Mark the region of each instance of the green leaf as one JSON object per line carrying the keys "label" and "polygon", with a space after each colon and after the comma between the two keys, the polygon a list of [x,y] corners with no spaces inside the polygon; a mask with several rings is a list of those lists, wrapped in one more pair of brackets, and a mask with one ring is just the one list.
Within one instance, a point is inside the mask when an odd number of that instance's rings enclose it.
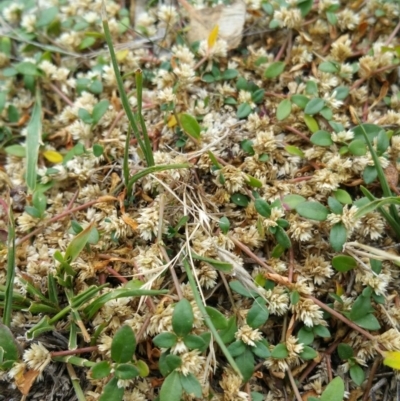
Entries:
{"label": "green leaf", "polygon": [[90,374],[91,378],[96,379],[102,379],[108,376],[111,372],[111,365],[106,361],[102,361],[95,364],[91,369]]}
{"label": "green leaf", "polygon": [[119,328],[115,334],[111,346],[111,357],[113,361],[120,363],[125,363],[131,361],[135,352],[136,346],[136,340],[135,335],[131,327],[124,325]]}
{"label": "green leaf", "polygon": [[235,334],[237,331],[236,317],[233,315],[232,317],[228,319],[228,324],[227,328],[220,330],[219,333],[220,337],[224,344],[230,343],[235,338]]}
{"label": "green leaf", "polygon": [[352,347],[349,345],[345,343],[340,343],[338,346],[338,353],[339,357],[343,360],[347,360],[353,357],[354,356],[354,352]]}
{"label": "green leaf", "polygon": [[313,0],[300,0],[297,2],[297,6],[300,10],[303,18],[311,11],[313,3]]}
{"label": "green leaf", "polygon": [[46,209],[47,205],[47,198],[43,192],[42,191],[38,191],[36,190],[33,194],[32,199],[32,203],[33,205],[39,212],[40,217],[42,217]]}
{"label": "green leaf", "polygon": [[228,69],[224,71],[223,71],[222,75],[222,79],[225,80],[229,80],[237,77],[238,75],[238,71],[235,69]]}
{"label": "green leaf", "polygon": [[283,99],[279,104],[277,108],[276,115],[278,120],[281,121],[285,119],[290,115],[292,107],[292,104],[290,100],[288,99]]}
{"label": "green leaf", "polygon": [[338,252],[342,251],[344,245],[347,239],[347,230],[343,224],[343,223],[340,222],[332,226],[330,233],[330,243],[333,249]]}
{"label": "green leaf", "polygon": [[312,331],[312,329],[307,327],[308,326],[303,326],[299,331],[297,335],[298,341],[298,343],[303,343],[301,344],[307,345],[311,344],[314,340],[314,334]]}
{"label": "green leaf", "polygon": [[321,325],[317,325],[313,327],[313,331],[315,335],[319,335],[318,336],[323,338],[327,338],[331,337],[331,334],[327,327]]}
{"label": "green leaf", "polygon": [[82,50],[86,49],[90,47],[95,44],[96,40],[96,38],[91,36],[87,36],[83,38],[79,46],[79,49]]}
{"label": "green leaf", "polygon": [[254,177],[247,174],[246,173],[247,183],[248,185],[254,188],[261,188],[263,185],[263,183],[259,180]]}
{"label": "green leaf", "polygon": [[361,327],[367,330],[379,330],[381,327],[378,321],[375,316],[372,313],[355,320],[352,321]]}
{"label": "green leaf", "polygon": [[224,329],[228,327],[228,319],[220,312],[216,309],[212,307],[208,306],[205,307],[205,308],[209,317],[217,330]]}
{"label": "green leaf", "polygon": [[254,372],[254,368],[255,364],[254,357],[253,353],[250,350],[246,349],[245,352],[236,358],[235,357],[235,361],[237,364],[243,377],[243,381],[246,382],[251,378]]}
{"label": "green leaf", "polygon": [[320,401],[343,401],[345,388],[344,390],[344,384],[343,380],[339,377],[336,377],[330,382],[323,392],[320,398]]}
{"label": "green leaf", "polygon": [[90,237],[93,226],[91,223],[87,227],[74,237],[68,246],[64,255],[64,258],[67,263],[73,262],[79,255],[86,245]]}
{"label": "green leaf", "polygon": [[309,101],[310,100],[307,96],[298,94],[296,94],[291,96],[291,101],[295,104],[302,109],[304,109]]}
{"label": "green leaf", "polygon": [[206,344],[202,337],[195,335],[189,334],[184,337],[184,344],[190,349],[203,349]]}
{"label": "green leaf", "polygon": [[164,332],[157,335],[157,336],[153,338],[153,342],[157,347],[162,348],[169,348],[173,347],[176,343],[177,342],[177,338],[176,334],[168,332]]}
{"label": "green leaf", "polygon": [[99,157],[103,155],[104,149],[102,145],[98,144],[94,144],[93,147],[93,152],[94,156]]}
{"label": "green leaf", "polygon": [[354,364],[356,365],[351,366],[349,370],[350,376],[351,378],[354,382],[356,384],[359,386],[361,386],[365,379],[365,373],[361,366],[357,364]]}
{"label": "green leaf", "polygon": [[259,295],[254,291],[251,291],[245,288],[241,282],[237,280],[234,280],[229,283],[230,288],[239,294],[246,297],[251,298],[252,298]]}
{"label": "green leaf", "polygon": [[34,192],[36,186],[37,176],[37,165],[40,145],[42,133],[42,126],[41,117],[42,111],[40,95],[39,91],[37,91],[36,98],[31,117],[27,127],[26,150],[27,154],[26,165],[26,183],[30,191]]}
{"label": "green leaf", "polygon": [[159,396],[161,401],[180,401],[182,395],[183,389],[180,376],[178,372],[174,371],[165,379],[162,385]]}
{"label": "green leaf", "polygon": [[59,10],[57,6],[53,6],[45,9],[40,10],[39,16],[36,21],[35,26],[37,28],[41,28],[46,27],[55,19],[59,12]]}
{"label": "green leaf", "polygon": [[278,61],[277,62],[273,62],[273,63],[269,65],[264,73],[264,77],[266,78],[270,78],[271,79],[279,76],[284,70],[286,64],[284,62]]}
{"label": "green leaf", "polygon": [[340,70],[337,65],[338,64],[331,62],[327,61],[321,63],[318,68],[320,71],[330,73],[338,73]]}
{"label": "green leaf", "polygon": [[253,102],[257,104],[262,103],[262,102],[264,99],[265,90],[263,89],[257,89],[256,91],[252,92],[252,95],[251,95]]}
{"label": "green leaf", "polygon": [[307,104],[304,110],[304,113],[308,115],[313,115],[321,111],[325,105],[325,101],[323,99],[317,98],[312,98]]}
{"label": "green leaf", "polygon": [[262,216],[266,218],[269,218],[271,215],[271,210],[272,210],[270,206],[264,199],[260,198],[259,198],[255,200],[254,205],[257,212]]}
{"label": "green leaf", "polygon": [[333,92],[334,97],[338,100],[342,100],[346,99],[349,94],[350,89],[346,86],[340,86],[336,88],[335,89]]}
{"label": "green leaf", "polygon": [[333,142],[331,138],[331,134],[329,132],[322,130],[318,130],[311,136],[310,141],[314,144],[320,146],[329,146],[333,144]]}
{"label": "green leaf", "polygon": [[249,203],[250,202],[248,197],[247,196],[240,193],[236,193],[232,194],[230,199],[232,203],[233,203],[239,206],[246,207]]}
{"label": "green leaf", "polygon": [[201,256],[196,254],[192,252],[192,255],[193,259],[198,260],[205,262],[209,264],[216,269],[221,271],[223,272],[230,273],[233,269],[233,268],[232,264],[227,262],[221,261],[207,257]]}
{"label": "green leaf", "polygon": [[93,119],[91,114],[85,109],[83,108],[79,108],[78,113],[78,117],[85,123],[89,125],[90,125],[93,123]]}
{"label": "green leaf", "polygon": [[189,395],[193,397],[200,398],[202,397],[202,388],[198,380],[193,374],[189,373],[189,374],[185,376],[186,375],[181,374],[180,377],[181,384],[184,391]]}
{"label": "green leaf", "polygon": [[20,157],[22,158],[26,156],[26,148],[21,145],[12,145],[5,147],[4,150],[6,153],[12,156]]}
{"label": "green leaf", "polygon": [[252,141],[248,139],[241,141],[241,143],[240,144],[242,149],[251,156],[255,154],[253,147],[253,141]]}
{"label": "green leaf", "polygon": [[305,198],[300,195],[294,194],[290,195],[288,195],[284,196],[283,201],[283,203],[289,207],[291,209],[295,209],[298,204],[304,202],[305,202]]}
{"label": "green leaf", "polygon": [[325,119],[329,121],[333,118],[333,114],[332,110],[328,107],[326,106],[324,106],[320,112],[319,112],[321,116],[325,118]]}
{"label": "green leaf", "polygon": [[336,199],[332,197],[329,197],[328,200],[328,204],[331,210],[331,212],[336,214],[341,215],[343,212],[343,205]]}
{"label": "green leaf", "polygon": [[268,347],[268,342],[265,339],[255,342],[255,346],[251,348],[251,351],[257,356],[261,358],[267,358],[271,356],[271,353]]}
{"label": "green leaf", "polygon": [[311,79],[306,82],[306,93],[310,95],[317,95],[318,93],[318,86],[316,82],[312,79]]}
{"label": "green leaf", "polygon": [[139,371],[134,365],[126,363],[128,364],[118,364],[115,368],[114,372],[115,376],[116,377],[121,380],[130,380],[138,376],[139,376]]}
{"label": "green leaf", "polygon": [[316,122],[315,118],[309,115],[305,114],[303,118],[304,118],[304,121],[307,126],[312,133],[316,132],[319,130],[319,126],[317,120]]}
{"label": "green leaf", "polygon": [[300,298],[300,295],[298,291],[296,290],[295,290],[290,293],[290,299],[291,305],[295,305],[299,302]]}
{"label": "green leaf", "polygon": [[319,202],[310,202],[306,201],[308,202],[304,202],[297,204],[296,208],[295,208],[299,215],[308,219],[310,219],[320,221],[325,221],[329,213],[329,210]]}
{"label": "green leaf", "polygon": [[366,184],[370,184],[375,181],[378,176],[378,171],[375,166],[366,166],[363,173],[363,179],[365,183]]}
{"label": "green leaf", "polygon": [[350,195],[347,191],[341,189],[337,189],[339,190],[333,192],[334,196],[340,203],[345,204],[352,204],[353,202],[353,201]]}
{"label": "green leaf", "polygon": [[182,337],[188,334],[191,330],[193,325],[194,319],[193,311],[190,302],[186,299],[181,299],[175,306],[174,311],[172,317],[172,325],[174,331],[177,335]]}
{"label": "green leaf", "polygon": [[224,216],[219,220],[219,226],[222,232],[222,233],[226,235],[229,231],[230,226],[230,222],[228,218]]}
{"label": "green leaf", "polygon": [[227,348],[230,354],[234,357],[236,357],[244,353],[246,349],[246,345],[244,344],[242,340],[237,340],[229,345]]}
{"label": "green leaf", "polygon": [[18,343],[15,339],[10,329],[4,324],[0,322],[0,349],[3,352],[2,359],[0,359],[0,368],[3,362],[11,361],[16,362],[19,358],[19,347]]}
{"label": "green leaf", "polygon": [[197,140],[200,140],[201,136],[200,134],[201,130],[201,128],[195,117],[187,113],[184,113],[180,115],[180,121],[181,127],[185,132],[188,135]]}
{"label": "green leaf", "polygon": [[93,124],[98,124],[101,119],[106,112],[109,107],[110,103],[108,100],[102,100],[94,106],[92,113]]}
{"label": "green leaf", "polygon": [[358,296],[353,305],[349,316],[352,321],[359,319],[374,311],[372,307],[370,297],[368,296],[369,297],[362,295]]}
{"label": "green leaf", "polygon": [[291,247],[291,242],[289,237],[282,227],[279,225],[276,227],[275,228],[276,230],[274,235],[279,245],[280,245],[284,248],[287,249]]}
{"label": "green leaf", "polygon": [[366,145],[364,141],[360,139],[355,139],[349,144],[348,148],[350,153],[357,156],[362,156],[366,154],[367,153],[367,149]]}
{"label": "green leaf", "polygon": [[305,347],[304,345],[303,351],[298,355],[304,360],[310,360],[315,358],[319,355],[318,354],[313,348],[306,345]]}
{"label": "green leaf", "polygon": [[288,357],[289,354],[287,348],[285,344],[280,343],[272,350],[271,357],[278,359],[283,359],[287,357]]}
{"label": "green leaf", "polygon": [[25,75],[29,75],[36,76],[40,75],[39,71],[36,65],[31,62],[22,62],[15,65],[15,69],[16,69],[18,73]]}
{"label": "green leaf", "polygon": [[388,136],[386,132],[382,130],[378,133],[376,145],[377,145],[377,150],[380,156],[381,155],[388,149],[388,148],[390,144],[390,141]]}
{"label": "green leaf", "polygon": [[265,324],[268,319],[269,315],[269,311],[265,305],[265,301],[259,298],[256,298],[252,306],[247,315],[246,320],[247,324],[254,329],[258,328],[263,325]]}
{"label": "green leaf", "polygon": [[122,387],[118,387],[117,382],[118,384],[118,379],[114,376],[107,384],[103,389],[102,394],[99,399],[99,401],[111,401],[109,400],[118,401],[122,401],[125,389]]}
{"label": "green leaf", "polygon": [[299,147],[290,145],[286,145],[284,148],[286,152],[292,155],[297,156],[301,158],[304,158],[305,154],[304,153]]}
{"label": "green leaf", "polygon": [[351,270],[357,267],[357,263],[355,259],[353,257],[346,255],[336,255],[332,260],[332,266],[339,272],[346,272]]}
{"label": "green leaf", "polygon": [[237,112],[237,118],[239,119],[243,119],[247,117],[251,112],[252,110],[251,106],[247,103],[243,103],[239,105]]}

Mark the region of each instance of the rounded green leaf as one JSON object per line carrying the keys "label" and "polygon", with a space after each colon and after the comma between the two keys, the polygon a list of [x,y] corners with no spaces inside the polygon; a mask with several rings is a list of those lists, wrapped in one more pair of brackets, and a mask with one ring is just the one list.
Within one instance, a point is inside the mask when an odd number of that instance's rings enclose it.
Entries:
{"label": "rounded green leaf", "polygon": [[99,401],[111,401],[109,400],[118,401],[122,401],[125,389],[122,387],[118,387],[118,379],[115,377],[113,377],[102,390],[102,394],[99,399]]}
{"label": "rounded green leaf", "polygon": [[237,364],[241,372],[243,377],[243,381],[246,382],[251,378],[254,372],[254,368],[255,364],[254,357],[253,353],[248,349],[246,349],[246,351],[235,359],[235,361]]}
{"label": "rounded green leaf", "polygon": [[230,226],[230,222],[228,218],[224,216],[219,220],[219,226],[221,230],[224,234],[227,234],[229,230]]}
{"label": "rounded green leaf", "polygon": [[358,156],[362,156],[366,154],[367,152],[367,148],[365,143],[366,142],[360,139],[355,139],[349,144],[348,149],[351,154]]}
{"label": "rounded green leaf", "polygon": [[315,358],[319,355],[318,354],[313,348],[308,346],[304,346],[303,351],[298,355],[304,360],[310,360]]}
{"label": "rounded green leaf", "polygon": [[225,329],[228,325],[228,320],[221,312],[214,308],[209,306],[204,307],[206,308],[207,313],[211,320],[214,326],[217,330],[221,329]]}
{"label": "rounded green leaf", "polygon": [[312,116],[305,114],[303,118],[305,123],[311,132],[316,132],[319,130],[319,126],[317,121]]}
{"label": "rounded green leaf", "polygon": [[331,334],[327,327],[321,325],[317,325],[313,327],[313,333],[318,336],[323,338],[327,338],[331,337]]}
{"label": "rounded green leaf", "polygon": [[10,329],[4,324],[0,322],[0,347],[4,352],[3,356],[3,360],[0,360],[0,364],[4,361],[17,361],[19,357],[20,352],[19,345],[15,339]]}
{"label": "rounded green leaf", "polygon": [[101,361],[91,368],[91,377],[94,379],[101,379],[108,376],[110,374],[111,370],[111,365],[106,361]]}
{"label": "rounded green leaf", "polygon": [[26,148],[20,145],[12,145],[5,147],[4,150],[6,153],[12,156],[14,156],[22,158],[26,156]]}
{"label": "rounded green leaf", "polygon": [[351,379],[359,386],[361,386],[365,379],[365,373],[361,366],[357,364],[351,366],[349,371]]}
{"label": "rounded green leaf", "polygon": [[200,135],[201,130],[200,126],[195,117],[187,113],[183,113],[180,117],[180,121],[181,127],[186,133],[187,134],[195,139],[199,140],[201,136]]}
{"label": "rounded green leaf", "polygon": [[271,353],[268,347],[268,343],[265,339],[255,342],[255,346],[251,348],[251,351],[257,356],[261,358],[267,358],[271,356]]}
{"label": "rounded green leaf", "polygon": [[249,199],[247,196],[240,193],[235,193],[231,195],[231,202],[239,206],[246,207],[249,203]]}
{"label": "rounded green leaf", "polygon": [[300,195],[294,194],[290,195],[288,195],[284,196],[283,201],[283,203],[289,207],[290,209],[294,209],[299,203],[305,202],[305,198]]}
{"label": "rounded green leaf", "polygon": [[325,61],[326,62],[322,62],[318,67],[319,70],[323,72],[334,73],[340,72],[339,71],[339,69],[336,63]]}
{"label": "rounded green leaf", "polygon": [[343,380],[339,377],[336,377],[330,382],[323,392],[320,398],[320,401],[343,401],[345,388],[344,390],[344,384]]}
{"label": "rounded green leaf", "polygon": [[34,75],[32,76],[40,75],[40,74],[36,65],[31,62],[25,61],[27,62],[22,62],[16,65],[15,68],[18,72],[19,73],[25,75]]}
{"label": "rounded green leaf", "polygon": [[358,319],[352,321],[361,327],[367,330],[379,330],[381,327],[378,320],[377,319],[372,313],[370,313]]}
{"label": "rounded green leaf", "polygon": [[333,113],[331,109],[328,107],[326,106],[319,112],[321,116],[323,116],[326,120],[330,121],[333,117]]}
{"label": "rounded green leaf", "polygon": [[113,361],[120,363],[125,363],[131,361],[135,352],[136,346],[136,340],[135,335],[131,327],[124,325],[118,329],[113,338],[111,346],[111,357]]}
{"label": "rounded green leaf", "polygon": [[340,203],[345,204],[352,204],[353,202],[353,201],[350,195],[347,191],[341,189],[337,189],[339,190],[333,192],[334,196]]}
{"label": "rounded green leaf", "polygon": [[313,115],[321,111],[325,105],[325,101],[323,99],[317,98],[312,98],[307,104],[304,110],[304,113],[308,115]]}
{"label": "rounded green leaf", "polygon": [[301,158],[304,158],[304,153],[299,147],[291,145],[286,145],[284,148],[286,152],[292,155],[297,156]]}
{"label": "rounded green leaf", "polygon": [[262,216],[268,218],[271,216],[271,208],[269,204],[263,199],[261,198],[259,198],[255,200],[254,205],[257,212]]}
{"label": "rounded green leaf", "polygon": [[309,101],[310,100],[307,96],[298,94],[296,94],[291,97],[291,101],[295,104],[302,109],[304,109]]}
{"label": "rounded green leaf", "polygon": [[155,338],[154,336],[153,342],[157,347],[162,348],[169,348],[173,347],[176,343],[177,342],[177,338],[176,334],[167,332],[166,332],[158,334]]}
{"label": "rounded green leaf", "polygon": [[338,252],[342,251],[344,245],[347,239],[347,230],[344,225],[340,222],[332,226],[330,233],[330,243],[333,249]]}
{"label": "rounded green leaf", "polygon": [[275,226],[276,231],[274,235],[275,235],[275,238],[279,245],[280,245],[284,248],[287,249],[291,247],[291,242],[289,237],[282,227],[279,224],[276,228]]}
{"label": "rounded green leaf", "polygon": [[190,373],[186,376],[182,374],[181,373],[180,378],[181,384],[184,391],[189,395],[193,397],[200,398],[202,397],[202,388],[199,382],[195,376]]}
{"label": "rounded green leaf", "polygon": [[109,101],[104,99],[95,105],[92,112],[93,123],[96,124],[97,124],[106,112],[110,104]]}
{"label": "rounded green leaf", "polygon": [[244,344],[242,340],[237,340],[229,345],[227,348],[230,354],[234,357],[236,357],[244,353],[246,349],[246,345]]}
{"label": "rounded green leaf", "polygon": [[269,315],[269,312],[266,306],[262,302],[261,298],[256,298],[252,306],[247,315],[246,320],[248,325],[254,329],[258,328],[264,324],[265,324],[268,319]]}
{"label": "rounded green leaf", "polygon": [[132,364],[125,363],[123,364],[118,364],[115,368],[114,373],[116,378],[123,380],[129,380],[139,376],[139,372],[137,368]]}
{"label": "rounded green leaf", "polygon": [[188,334],[191,330],[193,325],[194,319],[193,311],[190,302],[186,299],[181,299],[176,305],[172,317],[172,324],[174,332],[179,336],[183,337]]}
{"label": "rounded green leaf", "polygon": [[298,343],[305,344],[303,345],[308,345],[312,343],[314,340],[314,335],[311,329],[306,326],[303,326],[299,331],[297,335],[298,341]]}
{"label": "rounded green leaf", "polygon": [[183,390],[181,382],[179,373],[175,371],[170,374],[167,377],[164,381],[161,388],[159,396],[160,396],[160,401],[180,401],[182,394]]}
{"label": "rounded green leaf", "polygon": [[190,349],[203,349],[206,344],[202,337],[195,335],[194,335],[189,334],[184,337],[184,344]]}
{"label": "rounded green leaf", "polygon": [[138,370],[139,376],[142,377],[147,377],[149,374],[149,366],[142,360],[138,360],[136,363],[136,367]]}
{"label": "rounded green leaf", "polygon": [[299,215],[305,218],[320,221],[325,221],[329,213],[329,210],[319,202],[304,202],[297,204],[295,208]]}
{"label": "rounded green leaf", "polygon": [[286,345],[281,343],[282,344],[278,344],[272,351],[271,356],[274,358],[278,359],[282,359],[286,358],[289,354]]}
{"label": "rounded green leaf", "polygon": [[339,272],[346,272],[353,269],[357,266],[357,262],[356,261],[353,257],[346,255],[336,255],[332,260],[332,266]]}
{"label": "rounded green leaf", "polygon": [[311,79],[306,82],[306,93],[310,95],[314,95],[318,94],[318,86],[316,82],[312,79]]}
{"label": "rounded green leaf", "polygon": [[247,117],[251,112],[252,110],[251,106],[247,103],[243,103],[239,105],[237,112],[237,118],[239,119],[243,119]]}
{"label": "rounded green leaf", "polygon": [[352,347],[349,345],[345,343],[340,343],[338,346],[338,353],[339,357],[343,360],[347,360],[353,357],[354,356],[354,352]]}
{"label": "rounded green leaf", "polygon": [[281,121],[288,117],[289,116],[291,112],[292,104],[290,100],[288,99],[284,99],[278,104],[276,115],[278,120]]}
{"label": "rounded green leaf", "polygon": [[267,78],[274,78],[278,76],[283,72],[285,67],[285,63],[280,61],[276,61],[278,62],[273,62],[273,63],[269,65],[264,74],[264,77]]}

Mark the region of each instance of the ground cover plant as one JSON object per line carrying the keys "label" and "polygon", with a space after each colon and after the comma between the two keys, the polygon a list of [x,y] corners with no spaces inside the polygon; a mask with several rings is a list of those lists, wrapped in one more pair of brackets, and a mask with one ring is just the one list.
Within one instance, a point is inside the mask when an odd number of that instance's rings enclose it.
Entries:
{"label": "ground cover plant", "polygon": [[400,2],[396,1],[280,0],[144,2],[85,0],[1,1],[0,6],[0,150],[1,154],[0,301],[0,399],[167,401],[192,400],[386,400],[395,399],[400,356],[399,240],[400,236],[398,161],[400,154]]}

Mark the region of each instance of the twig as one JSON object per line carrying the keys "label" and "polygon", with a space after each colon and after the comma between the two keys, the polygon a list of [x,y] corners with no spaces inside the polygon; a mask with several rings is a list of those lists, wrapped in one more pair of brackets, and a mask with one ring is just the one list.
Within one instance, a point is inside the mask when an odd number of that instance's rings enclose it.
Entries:
{"label": "twig", "polygon": [[290,369],[288,369],[287,372],[291,385],[297,401],[303,401],[303,400],[300,394],[296,384],[294,378]]}
{"label": "twig", "polygon": [[[376,358],[371,368],[368,378],[367,384],[364,390],[364,395],[362,401],[368,401],[369,395],[370,397],[371,392],[375,392],[377,388],[375,390],[376,385],[380,382],[378,381],[375,385],[374,387],[372,387],[372,383],[375,377],[375,374],[381,361],[380,358]],[[385,379],[381,379],[385,382],[388,381]]]}

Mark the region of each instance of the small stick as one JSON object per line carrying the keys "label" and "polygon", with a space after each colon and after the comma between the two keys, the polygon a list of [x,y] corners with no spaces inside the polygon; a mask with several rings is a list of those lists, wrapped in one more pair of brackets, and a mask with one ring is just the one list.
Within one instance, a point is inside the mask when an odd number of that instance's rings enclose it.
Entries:
{"label": "small stick", "polygon": [[303,401],[303,400],[300,394],[296,384],[292,373],[290,369],[288,369],[287,372],[291,385],[297,401]]}

